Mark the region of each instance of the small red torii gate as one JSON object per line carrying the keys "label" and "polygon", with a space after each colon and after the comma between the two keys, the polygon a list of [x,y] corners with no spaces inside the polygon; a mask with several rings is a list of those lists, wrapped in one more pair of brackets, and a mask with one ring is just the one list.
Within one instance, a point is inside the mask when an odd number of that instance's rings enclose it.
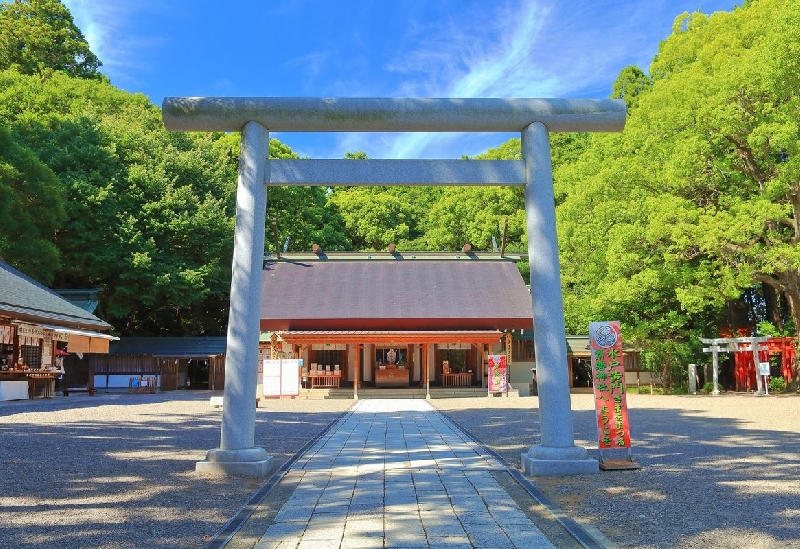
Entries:
{"label": "small red torii gate", "polygon": [[[770,356],[781,355],[780,373],[788,385],[793,379],[796,348],[796,337],[773,337],[761,343],[761,347],[765,345],[768,349],[759,351],[759,361],[768,362]],[[743,349],[734,353],[734,374],[736,386],[736,391],[748,391],[757,386],[756,371],[752,353]],[[734,337],[730,330],[721,330],[721,336],[725,338]],[[748,337],[748,329],[739,329],[738,337]],[[739,343],[737,347],[746,347],[747,343]]]}
{"label": "small red torii gate", "polygon": [[[770,356],[781,355],[781,363],[780,372],[787,384],[793,380],[793,367],[796,349],[794,337],[782,337],[780,338],[773,338],[761,344],[769,348],[765,351],[759,351],[759,361],[768,362]],[[737,391],[741,390],[748,391],[756,385],[756,370],[751,352],[734,352],[734,373]]]}

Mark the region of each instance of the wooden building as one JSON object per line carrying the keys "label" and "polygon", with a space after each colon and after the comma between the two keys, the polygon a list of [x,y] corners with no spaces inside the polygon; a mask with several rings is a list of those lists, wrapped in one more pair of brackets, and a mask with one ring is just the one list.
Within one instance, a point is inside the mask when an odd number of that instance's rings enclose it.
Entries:
{"label": "wooden building", "polygon": [[305,386],[390,387],[423,386],[428,379],[431,385],[486,386],[487,355],[505,353],[507,335],[513,330],[532,329],[531,296],[514,262],[519,258],[490,254],[463,252],[431,253],[419,252],[325,253],[318,249],[316,253],[302,254],[293,253],[267,259],[263,271],[261,301],[261,357],[272,356],[302,358]]}
{"label": "wooden building", "polygon": [[226,336],[211,336],[207,337],[128,337],[112,344],[109,355],[91,357],[96,386],[111,389],[128,388],[129,378],[137,376],[154,377],[160,390],[197,389],[222,390],[224,385],[224,362],[226,342]]}
{"label": "wooden building", "polygon": [[93,392],[90,379],[81,375],[84,355],[90,353],[107,353],[110,341],[119,339],[107,333],[111,326],[91,313],[71,303],[62,296],[0,260],[0,400],[53,395],[57,378],[62,378],[63,387]]}

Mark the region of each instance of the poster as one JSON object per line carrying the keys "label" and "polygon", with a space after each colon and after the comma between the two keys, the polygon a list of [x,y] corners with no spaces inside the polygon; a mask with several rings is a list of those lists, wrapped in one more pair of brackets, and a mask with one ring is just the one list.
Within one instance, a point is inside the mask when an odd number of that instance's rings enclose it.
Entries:
{"label": "poster", "polygon": [[505,355],[488,355],[488,393],[498,393],[507,391],[507,364]]}
{"label": "poster", "polygon": [[299,375],[301,363],[299,359],[281,359],[281,377],[280,390],[281,396],[295,396],[299,395],[299,390],[300,386],[299,382],[300,378]]}
{"label": "poster", "polygon": [[622,346],[619,321],[589,323],[589,330],[591,349],[591,361],[597,421],[599,449],[630,448],[631,444],[627,408]]}

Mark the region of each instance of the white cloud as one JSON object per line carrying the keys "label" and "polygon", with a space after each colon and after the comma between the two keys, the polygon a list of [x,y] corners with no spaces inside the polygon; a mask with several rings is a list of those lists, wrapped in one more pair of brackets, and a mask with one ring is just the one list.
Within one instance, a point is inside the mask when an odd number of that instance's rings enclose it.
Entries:
{"label": "white cloud", "polygon": [[[689,5],[687,0],[654,0],[650,2],[625,2],[601,3],[594,0],[575,0],[565,3],[554,0],[527,0],[523,2],[498,3],[490,10],[480,3],[481,12],[463,12],[444,22],[436,21],[434,26],[418,26],[410,28],[402,46],[384,68],[405,78],[389,95],[415,97],[607,97],[620,70],[634,63],[647,70],[660,41],[668,37],[673,19],[682,11],[726,9],[728,0],[704,0],[704,6]],[[373,136],[346,137],[342,143],[351,150],[362,149],[376,157],[399,158],[451,158],[475,153],[500,144],[496,135],[430,134],[390,134],[377,139]],[[464,150],[466,142],[486,145],[479,151]]]}
{"label": "white cloud", "polygon": [[[464,12],[457,18],[437,23],[435,27],[411,27],[404,42],[409,49],[402,49],[386,66],[387,70],[407,77],[390,95],[410,97],[549,97],[560,81],[537,62],[537,49],[542,47],[538,39],[542,28],[548,20],[550,9],[534,1],[500,5],[488,12],[474,13]],[[373,157],[400,158],[454,158],[464,153],[464,134],[440,133],[408,133],[404,134],[356,134],[344,136],[339,144],[347,150],[365,150]],[[486,136],[485,143],[497,145],[496,136]]]}
{"label": "white cloud", "polygon": [[95,0],[62,0],[70,11],[76,24],[84,34],[91,49],[103,64],[100,70],[121,87],[130,87],[125,85],[126,79],[130,85],[131,69],[145,70],[141,60],[146,57],[142,52],[163,43],[163,39],[132,32],[130,28],[137,16],[143,13],[152,13],[164,5],[156,0],[119,0],[99,2]]}

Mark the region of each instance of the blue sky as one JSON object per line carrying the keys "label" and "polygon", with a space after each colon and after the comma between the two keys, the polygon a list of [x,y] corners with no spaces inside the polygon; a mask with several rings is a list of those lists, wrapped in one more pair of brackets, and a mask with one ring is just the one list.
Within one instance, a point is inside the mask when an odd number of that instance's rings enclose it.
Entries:
{"label": "blue sky", "polygon": [[[119,89],[146,94],[157,106],[165,96],[440,97],[607,98],[620,69],[635,64],[647,71],[660,42],[670,34],[674,17],[685,11],[731,11],[737,3],[730,0],[561,0],[374,0],[352,1],[320,0],[101,0],[62,0],[104,65],[101,69]],[[314,158],[341,158],[348,151],[364,150],[371,158],[451,158],[478,154],[507,140],[511,134],[445,134],[285,133],[274,135],[302,156]]]}

